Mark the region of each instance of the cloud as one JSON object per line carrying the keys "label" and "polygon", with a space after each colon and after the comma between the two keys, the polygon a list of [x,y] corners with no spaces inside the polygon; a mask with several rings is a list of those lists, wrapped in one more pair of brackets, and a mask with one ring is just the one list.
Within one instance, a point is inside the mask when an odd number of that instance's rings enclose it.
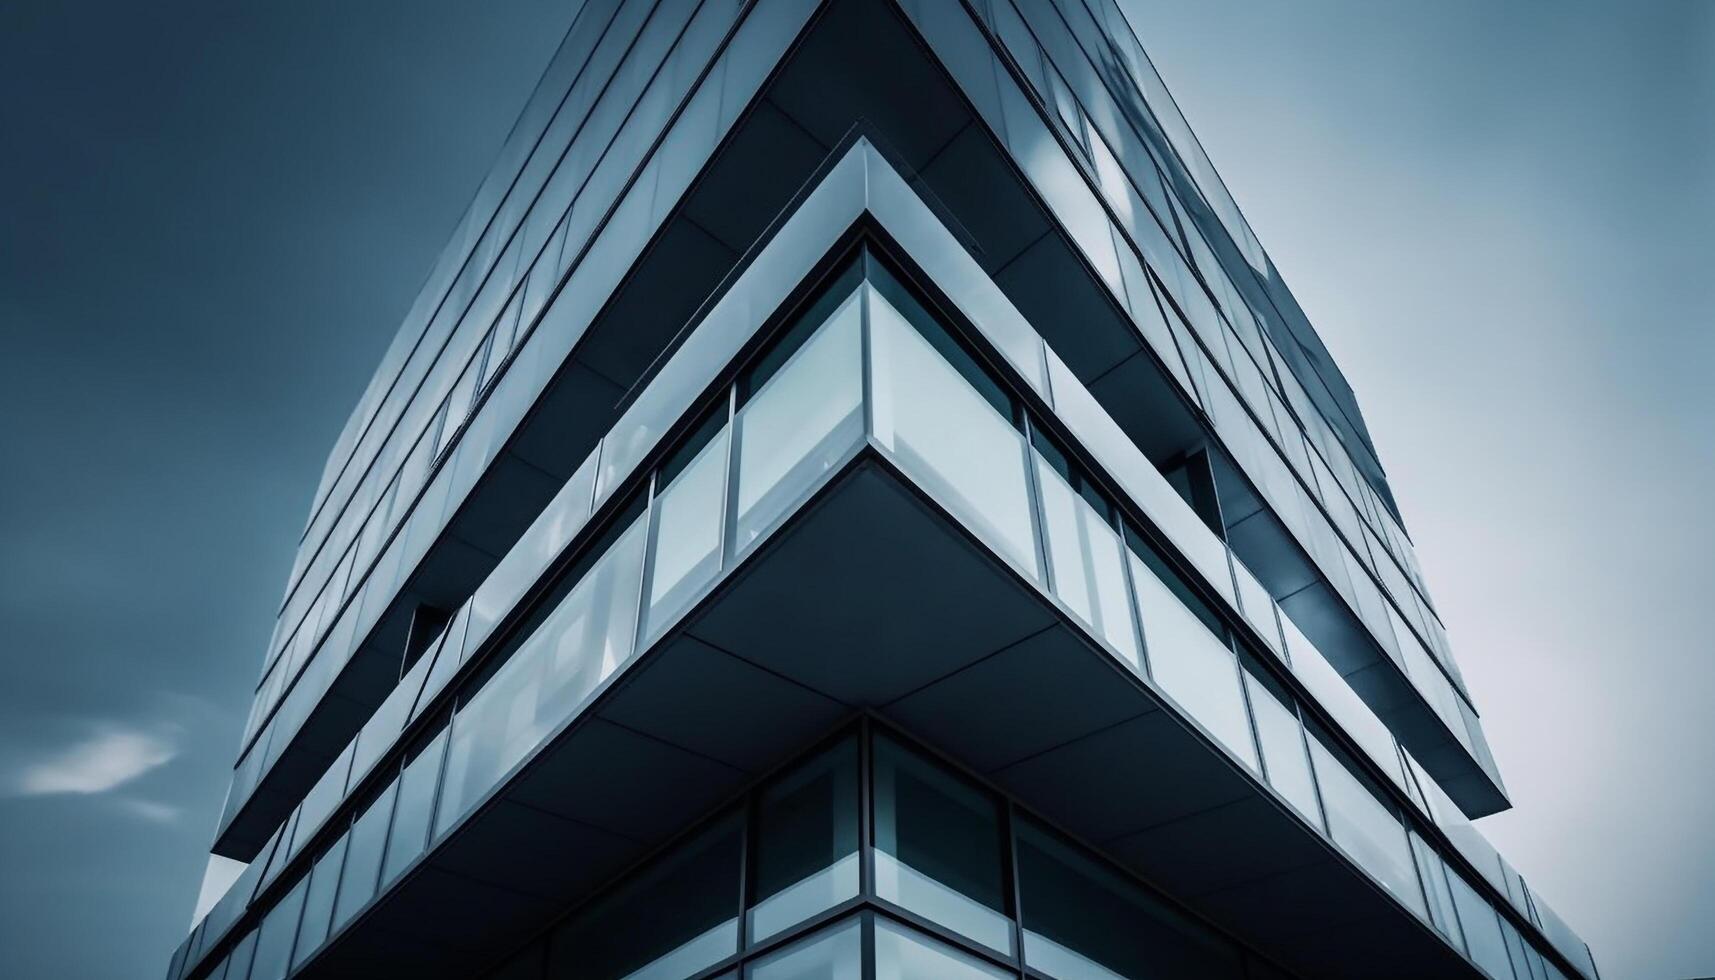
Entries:
{"label": "cloud", "polygon": [[123,811],[151,822],[161,824],[171,824],[177,822],[183,812],[179,807],[151,800],[127,797],[117,801]]}
{"label": "cloud", "polygon": [[178,755],[179,749],[174,740],[165,735],[104,723],[82,740],[23,766],[15,778],[11,796],[34,796],[61,794],[99,794],[119,787],[168,762]]}

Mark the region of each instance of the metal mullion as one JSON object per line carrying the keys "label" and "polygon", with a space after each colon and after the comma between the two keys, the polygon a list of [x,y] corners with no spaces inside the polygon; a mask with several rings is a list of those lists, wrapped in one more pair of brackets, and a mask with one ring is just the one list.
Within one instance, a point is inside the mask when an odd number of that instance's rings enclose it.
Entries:
{"label": "metal mullion", "polygon": [[1009,797],[1003,797],[1004,802],[1005,840],[1005,869],[1009,886],[1015,964],[1023,977],[1025,969],[1025,956],[1022,891],[1019,870],[1017,831],[1018,827],[1018,813],[1014,801]]}
{"label": "metal mullion", "polygon": [[869,441],[876,438],[875,401],[875,374],[876,370],[870,297],[875,288],[870,284],[866,264],[857,288],[860,293],[860,357],[862,409],[864,421],[864,440]]}
{"label": "metal mullion", "polygon": [[1020,404],[1017,428],[1022,434],[1022,455],[1030,501],[1030,508],[1041,583],[1049,595],[1056,595],[1048,549],[1049,543],[1040,485],[1035,464],[1036,453],[1032,441],[1032,428],[1030,414]]}
{"label": "metal mullion", "polygon": [[875,915],[873,911],[866,910],[859,913],[860,931],[860,975],[863,980],[876,980],[875,931]]}
{"label": "metal mullion", "polygon": [[867,714],[859,719],[858,731],[859,747],[859,817],[860,897],[867,900],[876,898],[876,885],[874,834],[874,794],[873,790],[874,764],[870,719]]}
{"label": "metal mullion", "polygon": [[738,902],[736,956],[742,956],[749,945],[748,909],[751,881],[752,844],[754,835],[756,788],[752,787],[746,791],[740,803],[740,836],[738,882]]}
{"label": "metal mullion", "polygon": [[1131,552],[1127,539],[1123,513],[1117,505],[1110,509],[1109,520],[1118,542],[1123,576],[1126,588],[1126,603],[1138,652],[1138,667],[1143,677],[1153,682],[1142,612],[1137,603],[1137,589],[1132,567]]}

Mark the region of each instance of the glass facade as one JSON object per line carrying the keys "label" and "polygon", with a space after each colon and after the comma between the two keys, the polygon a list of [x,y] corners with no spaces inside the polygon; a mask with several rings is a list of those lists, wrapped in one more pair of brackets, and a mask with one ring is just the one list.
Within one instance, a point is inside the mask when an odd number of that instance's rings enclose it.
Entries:
{"label": "glass facade", "polygon": [[[1376,908],[1473,976],[1598,978],[1589,950],[1468,823],[1506,799],[1354,401],[1110,0],[827,0],[588,0],[328,460],[258,682],[215,848],[250,864],[174,955],[169,980],[273,978],[342,970],[341,951],[398,928],[399,903],[458,873],[445,863],[523,809],[590,831],[628,859],[539,917],[525,946],[459,963],[458,975],[639,978],[1242,977],[1292,975],[1280,951],[1137,873],[1136,840],[1196,814],[1114,826],[1090,839],[1041,814],[1060,806],[1148,808],[1156,772],[1184,765],[1230,796],[1209,803],[1322,855],[1374,889]],[[949,651],[878,645],[839,670],[922,671],[890,694],[850,698],[695,628],[756,580],[774,583],[748,635],[776,631],[811,663],[866,629],[866,603],[889,592],[889,570],[802,545],[803,529],[861,479],[880,480],[957,545],[951,550],[876,525],[858,536],[904,549],[918,582],[959,574],[954,550],[1000,575],[1015,608],[912,610],[951,649],[1016,616],[1034,629],[941,676],[929,666]],[[964,671],[995,695],[1082,683],[1094,663],[1106,688],[1024,706],[991,746],[920,746],[883,717]],[[992,771],[1022,772],[1050,751],[1007,757],[1005,745],[1103,711],[1117,733],[1151,718],[1184,758],[1113,756],[1079,784],[1031,795]],[[618,775],[586,760],[545,798],[519,794],[600,725],[689,754],[724,796],[643,767]],[[830,729],[744,711],[740,684],[786,685],[862,720]],[[586,813],[655,782],[653,824],[679,826],[670,846],[626,823],[584,826]],[[723,723],[695,746],[635,730],[627,698],[655,725]],[[707,671],[664,693],[657,664],[700,648]],[[793,633],[830,594],[847,608],[836,636]],[[933,717],[983,721],[981,698],[939,704]],[[789,766],[732,758],[760,742]],[[528,839],[490,863],[531,863]],[[1242,522],[1267,520],[1276,538],[1234,532]]]}

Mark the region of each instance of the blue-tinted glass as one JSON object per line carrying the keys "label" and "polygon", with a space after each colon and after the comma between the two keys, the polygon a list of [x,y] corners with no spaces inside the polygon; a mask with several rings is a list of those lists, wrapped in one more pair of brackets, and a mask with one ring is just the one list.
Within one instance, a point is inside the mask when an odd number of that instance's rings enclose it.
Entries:
{"label": "blue-tinted glass", "polygon": [[1018,831],[1018,883],[1023,914],[1025,962],[1032,968],[1059,980],[1121,977],[1196,980],[1237,980],[1244,975],[1240,951],[1212,930],[1043,829],[1026,822]]}
{"label": "blue-tinted glass", "polygon": [[425,749],[405,768],[399,781],[398,800],[389,836],[381,880],[384,884],[390,882],[423,851],[427,838],[433,805],[447,739],[447,729],[442,729]]}
{"label": "blue-tinted glass", "polygon": [[1497,913],[1489,903],[1458,873],[1449,871],[1447,879],[1466,942],[1465,947],[1470,959],[1496,980],[1514,980],[1510,957]]}
{"label": "blue-tinted glass", "polygon": [[873,421],[875,436],[925,488],[988,543],[1032,576],[1040,575],[1021,434],[925,338],[878,293],[871,290],[869,307],[874,379]]}
{"label": "blue-tinted glass", "polygon": [[734,547],[742,551],[768,530],[790,506],[856,442],[860,434],[862,397],[861,312],[858,295],[854,293],[739,412]]}
{"label": "blue-tinted glass", "polygon": [[324,942],[328,934],[336,891],[339,883],[348,838],[342,837],[315,864],[311,873],[293,958],[294,966],[305,962]]}
{"label": "blue-tinted glass", "polygon": [[752,891],[748,933],[752,941],[763,939],[857,894],[858,888],[859,811],[858,756],[856,741],[849,738],[784,775],[762,790],[756,803],[755,834],[752,843]]}
{"label": "blue-tinted glass", "polygon": [[265,917],[261,926],[250,980],[283,980],[290,966],[293,946],[298,931],[299,917],[304,906],[307,881],[301,879]]}
{"label": "blue-tinted glass", "polygon": [[375,894],[388,826],[397,789],[397,781],[388,787],[354,824],[349,836],[349,845],[341,876],[331,931],[337,932],[355,913],[366,905]]}
{"label": "blue-tinted glass", "polygon": [[584,980],[673,980],[694,974],[737,952],[740,857],[740,819],[734,814],[676,847],[556,931],[551,938],[548,977]]}
{"label": "blue-tinted glass", "polygon": [[1013,951],[1012,924],[1006,913],[1006,883],[1002,869],[1003,841],[1000,809],[995,799],[885,737],[875,740],[874,776],[875,891],[884,898],[1008,955]]}
{"label": "blue-tinted glass", "polygon": [[1001,969],[885,918],[877,918],[875,930],[875,980],[1000,980],[1014,975],[1009,971]]}
{"label": "blue-tinted glass", "polygon": [[746,967],[745,980],[862,980],[862,947],[860,921],[850,918],[829,929],[793,944]]}
{"label": "blue-tinted glass", "polygon": [[1327,815],[1330,837],[1347,851],[1358,864],[1400,901],[1421,916],[1427,913],[1405,829],[1398,815],[1386,804],[1318,739],[1312,737],[1310,744],[1314,768]]}

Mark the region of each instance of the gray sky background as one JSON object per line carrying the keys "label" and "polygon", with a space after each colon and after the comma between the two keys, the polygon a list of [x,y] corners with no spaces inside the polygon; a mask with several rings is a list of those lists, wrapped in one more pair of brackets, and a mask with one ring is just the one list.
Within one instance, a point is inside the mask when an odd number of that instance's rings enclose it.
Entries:
{"label": "gray sky background", "polygon": [[1715,662],[1709,637],[1715,464],[1715,4],[1353,3],[1128,3],[1142,40],[1261,239],[1355,388],[1516,807],[1479,825],[1592,946],[1609,980],[1715,976]]}
{"label": "gray sky background", "polygon": [[[155,977],[185,931],[247,701],[325,453],[572,14],[567,0],[131,4],[27,1],[0,5],[0,773],[0,976]],[[1132,3],[1140,33],[1238,199],[1356,387],[1519,809],[1483,823],[1493,839],[1590,941],[1611,980],[1715,974],[1715,711],[1715,664],[1704,638],[1713,534],[1704,509],[1715,492],[1715,350],[1708,264],[1715,255],[1715,6],[1380,3]]]}

